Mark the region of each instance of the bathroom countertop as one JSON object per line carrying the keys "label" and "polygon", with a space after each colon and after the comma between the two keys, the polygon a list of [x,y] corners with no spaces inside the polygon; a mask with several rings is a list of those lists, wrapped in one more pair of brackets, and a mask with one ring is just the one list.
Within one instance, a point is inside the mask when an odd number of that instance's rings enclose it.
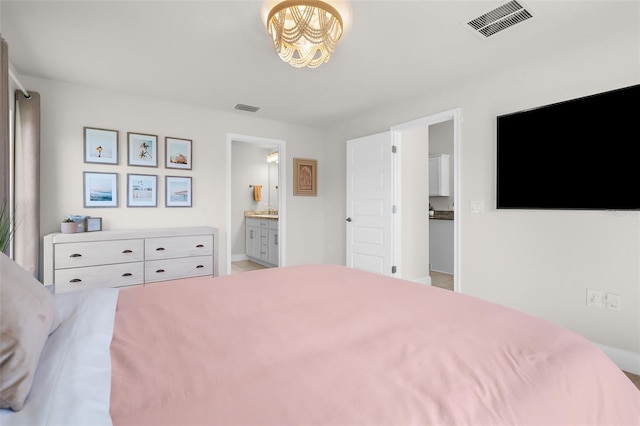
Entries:
{"label": "bathroom countertop", "polygon": [[245,217],[253,218],[257,218],[274,220],[278,220],[278,215],[259,214],[254,214],[256,215],[245,215]]}
{"label": "bathroom countertop", "polygon": [[245,211],[244,214],[245,217],[253,218],[266,219],[274,220],[278,220],[278,212],[276,211],[270,211],[266,210],[268,211]]}
{"label": "bathroom countertop", "polygon": [[454,220],[454,211],[440,211],[436,210],[434,216],[430,216],[429,219],[432,220]]}

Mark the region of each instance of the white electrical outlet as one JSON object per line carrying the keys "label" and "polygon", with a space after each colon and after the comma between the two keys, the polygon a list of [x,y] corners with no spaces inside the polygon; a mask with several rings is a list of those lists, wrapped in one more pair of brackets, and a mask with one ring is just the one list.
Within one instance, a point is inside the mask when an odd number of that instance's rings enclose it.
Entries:
{"label": "white electrical outlet", "polygon": [[603,303],[603,292],[600,290],[591,289],[587,289],[586,296],[586,305],[591,307],[602,308],[604,304]]}
{"label": "white electrical outlet", "polygon": [[606,309],[620,311],[621,307],[621,296],[620,294],[610,293],[606,293],[605,299],[605,303]]}

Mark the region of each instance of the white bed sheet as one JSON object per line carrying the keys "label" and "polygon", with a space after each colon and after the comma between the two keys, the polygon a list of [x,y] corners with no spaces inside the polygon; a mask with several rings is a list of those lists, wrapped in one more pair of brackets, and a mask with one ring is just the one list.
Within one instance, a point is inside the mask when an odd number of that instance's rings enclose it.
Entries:
{"label": "white bed sheet", "polygon": [[44,425],[87,426],[112,425],[110,414],[111,367],[110,352],[118,293],[119,289],[93,289],[54,295],[60,315],[61,323],[57,330],[49,336],[42,353],[35,376],[33,386],[22,411],[0,410],[0,424],[4,426],[25,425],[33,426]]}

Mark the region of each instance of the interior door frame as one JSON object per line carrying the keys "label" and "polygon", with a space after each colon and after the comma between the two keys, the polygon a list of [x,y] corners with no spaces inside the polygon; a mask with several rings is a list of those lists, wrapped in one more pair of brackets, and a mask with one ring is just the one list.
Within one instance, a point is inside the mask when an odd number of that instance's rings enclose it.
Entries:
{"label": "interior door frame", "polygon": [[[454,205],[457,211],[454,220],[454,291],[458,292],[462,292],[461,265],[462,258],[460,241],[461,239],[460,213],[461,205],[461,181],[460,177],[461,165],[460,133],[461,127],[461,108],[455,108],[396,125],[390,128],[392,135],[393,144],[399,143],[401,139],[401,131],[416,127],[425,127],[447,121],[453,120],[453,145],[454,159],[453,163],[454,173]],[[402,236],[399,215],[394,215],[394,220],[393,227],[394,233],[393,244],[394,257],[400,258],[401,254],[401,240]],[[400,190],[400,172],[399,167],[393,167],[394,180],[393,203],[401,208]],[[398,166],[396,158],[394,166]],[[402,147],[398,146],[400,154]]]}
{"label": "interior door frame", "polygon": [[278,240],[279,262],[278,266],[286,266],[286,197],[287,191],[286,186],[287,182],[286,169],[286,141],[282,140],[230,133],[226,133],[226,203],[227,207],[226,222],[226,274],[231,276],[231,237],[232,215],[232,191],[231,187],[232,167],[232,144],[234,141],[260,145],[268,145],[277,146],[279,159],[278,164]]}

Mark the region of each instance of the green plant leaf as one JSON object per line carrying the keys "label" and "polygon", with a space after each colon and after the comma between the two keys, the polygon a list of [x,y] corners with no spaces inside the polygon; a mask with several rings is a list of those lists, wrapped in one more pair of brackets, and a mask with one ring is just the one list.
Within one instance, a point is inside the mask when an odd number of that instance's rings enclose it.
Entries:
{"label": "green plant leaf", "polygon": [[4,253],[8,246],[13,236],[15,230],[15,226],[10,214],[10,212],[6,205],[4,201],[0,210],[0,251]]}

